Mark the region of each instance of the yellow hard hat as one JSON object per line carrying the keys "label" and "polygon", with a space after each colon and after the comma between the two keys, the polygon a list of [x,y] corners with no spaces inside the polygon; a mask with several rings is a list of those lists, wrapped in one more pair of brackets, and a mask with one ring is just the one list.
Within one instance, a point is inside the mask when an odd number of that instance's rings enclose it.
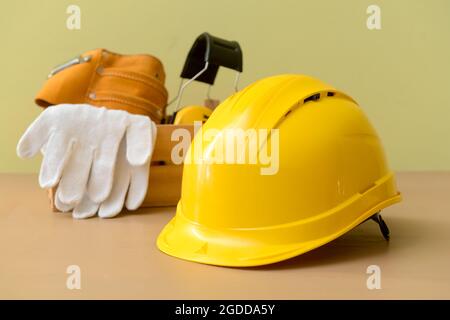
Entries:
{"label": "yellow hard hat", "polygon": [[176,124],[192,124],[196,121],[206,122],[212,113],[212,109],[204,106],[191,105],[193,106],[187,106],[183,108],[176,112],[175,117],[173,123]]}
{"label": "yellow hard hat", "polygon": [[[192,142],[183,168],[182,193],[175,216],[162,231],[157,240],[158,248],[169,255],[192,261],[216,265],[241,267],[262,265],[276,262],[296,256],[328,243],[370,218],[378,222],[384,235],[388,238],[388,229],[378,213],[382,209],[402,200],[397,190],[393,174],[388,168],[382,146],[378,136],[361,109],[351,97],[316,79],[300,75],[281,75],[263,79],[235,94],[220,104],[202,128],[203,134],[197,134]],[[276,174],[262,175],[260,171],[262,164],[216,163],[212,161],[191,161],[197,145],[202,149],[198,153],[203,160],[208,160],[220,139],[200,140],[209,128],[220,133],[229,129],[278,129],[279,147],[279,167]],[[262,144],[271,145],[272,134]]]}

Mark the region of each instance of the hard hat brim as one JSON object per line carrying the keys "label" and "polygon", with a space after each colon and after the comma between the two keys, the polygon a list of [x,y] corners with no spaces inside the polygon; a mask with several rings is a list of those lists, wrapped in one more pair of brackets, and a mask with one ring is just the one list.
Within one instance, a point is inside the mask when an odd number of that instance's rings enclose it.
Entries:
{"label": "hard hat brim", "polygon": [[384,208],[400,201],[402,196],[398,193],[394,196],[377,204],[355,219],[351,221],[343,228],[339,229],[327,236],[305,242],[283,243],[276,244],[265,241],[256,241],[254,235],[259,231],[254,229],[240,230],[236,233],[233,229],[223,230],[218,230],[207,228],[189,220],[183,215],[180,203],[177,208],[177,215],[164,227],[157,240],[157,245],[160,250],[168,255],[195,262],[214,265],[232,267],[248,267],[266,265],[282,261],[305,253],[323,245],[339,237],[357,226]]}

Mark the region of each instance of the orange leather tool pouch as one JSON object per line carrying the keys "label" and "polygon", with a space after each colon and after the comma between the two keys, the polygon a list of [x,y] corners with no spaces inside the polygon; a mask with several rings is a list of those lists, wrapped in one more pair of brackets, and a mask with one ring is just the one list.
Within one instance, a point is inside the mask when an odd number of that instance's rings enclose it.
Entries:
{"label": "orange leather tool pouch", "polygon": [[150,55],[122,55],[103,49],[96,49],[85,53],[78,57],[54,69],[50,74],[42,89],[38,93],[35,99],[36,104],[42,107],[64,103],[78,104],[83,103],[115,109],[125,110],[134,114],[148,115],[153,121],[160,124],[165,114],[165,108],[167,104],[168,94],[164,85],[165,79],[165,74],[163,66],[160,60]]}

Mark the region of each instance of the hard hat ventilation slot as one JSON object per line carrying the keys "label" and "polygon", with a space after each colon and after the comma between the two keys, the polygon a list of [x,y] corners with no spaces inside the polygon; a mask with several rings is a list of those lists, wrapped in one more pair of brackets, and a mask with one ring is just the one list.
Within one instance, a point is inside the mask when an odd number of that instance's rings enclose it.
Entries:
{"label": "hard hat ventilation slot", "polygon": [[310,101],[316,101],[320,99],[320,93],[318,93],[313,95],[312,95],[305,99],[304,100],[304,104]]}
{"label": "hard hat ventilation slot", "polygon": [[151,161],[151,166],[163,166],[167,165],[166,161],[162,160],[157,160],[155,161]]}
{"label": "hard hat ventilation slot", "polygon": [[330,97],[334,96],[336,94],[333,92],[327,92],[327,96]]}

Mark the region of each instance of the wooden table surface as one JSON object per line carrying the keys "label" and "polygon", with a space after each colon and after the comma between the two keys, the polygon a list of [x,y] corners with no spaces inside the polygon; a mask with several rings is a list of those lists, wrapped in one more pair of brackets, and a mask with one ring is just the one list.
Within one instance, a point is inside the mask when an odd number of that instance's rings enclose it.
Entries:
{"label": "wooden table surface", "polygon": [[[450,299],[450,172],[417,173],[397,174],[398,186],[404,197],[404,202],[384,210],[383,215],[391,230],[391,242],[384,241],[375,223],[367,222],[325,246],[303,255],[277,264],[250,269],[217,267],[188,262],[165,255],[156,248],[155,241],[161,229],[174,214],[174,207],[144,209],[107,220],[96,218],[85,220],[73,220],[69,214],[51,212],[45,190],[39,189],[36,175],[0,174],[0,298],[75,299],[234,299],[416,299]],[[69,265],[79,265],[81,272],[81,290],[69,290],[66,286]],[[369,290],[366,283],[369,276],[366,271],[369,265],[378,265],[381,271],[381,289]]]}

